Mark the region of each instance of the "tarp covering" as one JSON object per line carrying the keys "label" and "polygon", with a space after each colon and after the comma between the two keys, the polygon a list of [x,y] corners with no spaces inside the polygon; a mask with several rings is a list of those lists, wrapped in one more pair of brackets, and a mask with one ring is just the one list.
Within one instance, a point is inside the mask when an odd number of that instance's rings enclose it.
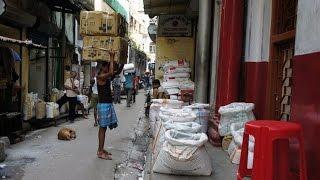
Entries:
{"label": "tarp covering", "polygon": [[104,0],[106,3],[118,13],[119,13],[125,18],[128,23],[129,20],[129,14],[125,8],[117,1],[119,0]]}

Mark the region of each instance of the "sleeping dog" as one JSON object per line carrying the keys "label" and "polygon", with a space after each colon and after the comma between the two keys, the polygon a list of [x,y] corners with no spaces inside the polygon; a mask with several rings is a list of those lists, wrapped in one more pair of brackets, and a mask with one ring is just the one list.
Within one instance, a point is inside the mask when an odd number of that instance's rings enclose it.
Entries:
{"label": "sleeping dog", "polygon": [[76,138],[76,134],[75,130],[68,128],[64,128],[66,127],[62,128],[61,128],[58,134],[58,139],[61,140],[65,140],[67,141],[72,140]]}

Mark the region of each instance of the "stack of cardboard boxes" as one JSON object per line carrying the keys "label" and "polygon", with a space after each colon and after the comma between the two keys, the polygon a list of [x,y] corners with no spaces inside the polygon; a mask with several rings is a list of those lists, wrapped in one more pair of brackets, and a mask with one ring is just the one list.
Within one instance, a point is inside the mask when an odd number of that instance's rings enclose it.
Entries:
{"label": "stack of cardboard boxes", "polygon": [[127,31],[127,25],[125,20],[120,14],[94,11],[82,11],[80,17],[80,33],[83,37],[83,60],[92,61],[110,61],[110,57],[108,52],[111,50],[116,51],[115,62],[125,64],[127,61],[128,45],[128,41],[124,37]]}

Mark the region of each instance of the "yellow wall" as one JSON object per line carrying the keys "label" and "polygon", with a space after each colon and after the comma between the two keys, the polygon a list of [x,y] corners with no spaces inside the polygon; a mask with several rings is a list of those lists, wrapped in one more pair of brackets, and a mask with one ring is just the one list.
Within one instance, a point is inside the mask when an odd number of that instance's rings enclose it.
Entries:
{"label": "yellow wall", "polygon": [[[157,48],[156,49],[156,78],[158,79],[162,79],[163,73],[163,71],[159,70],[159,67],[161,67],[165,61],[170,60],[179,60],[184,59],[190,63],[190,66],[192,70],[193,72],[194,67],[195,42],[194,38],[190,37],[157,37],[156,44]],[[194,73],[192,72],[192,79]]]}

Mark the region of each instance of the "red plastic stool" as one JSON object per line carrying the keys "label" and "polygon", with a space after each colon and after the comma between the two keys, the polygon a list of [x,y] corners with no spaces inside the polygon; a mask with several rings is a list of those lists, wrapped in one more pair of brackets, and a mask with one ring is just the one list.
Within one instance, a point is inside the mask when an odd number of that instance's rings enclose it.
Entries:
{"label": "red plastic stool", "polygon": [[[289,161],[289,139],[294,138],[299,140],[300,167],[300,180],[307,180],[304,146],[302,135],[302,129],[300,125],[295,123],[279,121],[267,120],[248,121],[245,126],[245,130],[243,138],[243,142],[240,161],[240,165],[238,170],[237,179],[240,180],[247,176],[251,176],[253,180],[291,180],[292,178],[290,173],[288,159]],[[247,169],[248,155],[248,145],[249,135],[255,137],[253,166],[252,170]]]}

